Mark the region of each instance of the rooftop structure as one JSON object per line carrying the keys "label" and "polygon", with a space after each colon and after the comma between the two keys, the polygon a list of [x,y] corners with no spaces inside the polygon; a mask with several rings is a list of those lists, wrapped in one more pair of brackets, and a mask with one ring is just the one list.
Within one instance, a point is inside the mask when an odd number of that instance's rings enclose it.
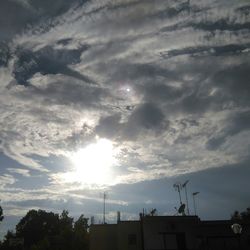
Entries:
{"label": "rooftop structure", "polygon": [[202,221],[196,216],[141,216],[139,220],[129,221],[122,221],[118,220],[117,224],[111,224],[91,225],[90,232],[90,250],[173,250],[207,249],[216,250],[250,249],[250,224],[246,223],[242,225],[242,234],[235,234],[231,227],[233,222],[229,220],[223,221]]}

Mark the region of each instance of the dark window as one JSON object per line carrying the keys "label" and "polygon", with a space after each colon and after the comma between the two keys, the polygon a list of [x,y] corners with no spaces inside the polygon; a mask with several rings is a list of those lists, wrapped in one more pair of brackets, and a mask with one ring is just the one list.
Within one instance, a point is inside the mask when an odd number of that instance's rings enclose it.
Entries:
{"label": "dark window", "polygon": [[128,244],[131,245],[136,245],[137,241],[136,234],[129,234],[128,237]]}

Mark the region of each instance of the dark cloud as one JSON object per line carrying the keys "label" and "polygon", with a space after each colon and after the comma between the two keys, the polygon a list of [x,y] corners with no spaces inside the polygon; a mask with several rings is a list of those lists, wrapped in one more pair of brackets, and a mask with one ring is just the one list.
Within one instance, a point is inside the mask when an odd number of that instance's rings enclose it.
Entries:
{"label": "dark cloud", "polygon": [[188,47],[180,49],[175,50],[171,50],[165,53],[161,51],[161,55],[164,59],[169,58],[184,55],[188,55],[193,57],[202,56],[209,56],[207,55],[214,56],[218,56],[234,54],[243,53],[245,50],[250,48],[250,44],[229,44],[231,45],[215,46],[202,46]]}
{"label": "dark cloud", "polygon": [[[0,2],[0,31],[1,29],[0,38],[2,40],[9,40],[18,33],[20,33],[30,25],[36,25],[43,21],[44,22],[48,21],[48,19],[59,15],[63,13],[68,10],[70,6],[75,3],[81,4],[87,1],[81,0],[71,0],[67,1],[61,0],[55,0],[52,2],[49,0],[42,0],[22,1],[9,0],[5,0]],[[49,26],[49,22],[47,25]]]}
{"label": "dark cloud", "polygon": [[[171,74],[178,75],[178,79],[176,81],[184,84],[174,87],[176,80],[167,77],[160,80],[166,84],[159,83],[143,84],[139,92],[144,93],[145,100],[158,102],[164,109],[168,111],[169,115],[178,112],[190,114],[200,114],[209,111],[219,111],[231,107],[245,107],[249,105],[250,95],[249,82],[250,78],[249,71],[250,66],[248,57],[248,53],[242,53],[242,55],[223,55],[214,58],[206,55],[202,57],[185,59],[183,63],[179,63],[177,68],[171,71]],[[227,65],[222,64],[226,61],[232,61]],[[236,61],[241,58],[240,64]],[[191,75],[192,80],[187,79]]]}
{"label": "dark cloud", "polygon": [[98,135],[105,138],[113,138],[118,136],[123,125],[121,123],[121,115],[119,114],[114,114],[114,115],[106,117],[104,117],[99,120],[99,124],[96,126],[95,130]]}
{"label": "dark cloud", "polygon": [[[30,98],[35,98],[39,97],[42,103],[46,105],[59,105],[57,104],[64,105],[74,105],[75,108],[85,109],[88,108],[100,108],[100,104],[103,97],[104,99],[108,94],[106,90],[98,86],[92,85],[85,85],[80,82],[63,79],[60,81],[54,81],[47,86],[43,88],[34,87],[34,86],[30,87],[28,91],[18,94],[18,97],[23,99]],[[57,122],[64,121],[61,119]]]}
{"label": "dark cloud", "polygon": [[217,72],[211,80],[216,87],[220,88],[220,90],[223,94],[222,97],[224,100],[233,101],[238,105],[243,105],[249,104],[250,98],[250,83],[249,85],[250,77],[250,73],[249,69],[250,67],[250,63],[246,61],[246,63],[238,65],[233,66],[235,65],[230,66],[225,69],[218,72]]}
{"label": "dark cloud", "polygon": [[145,63],[129,63],[117,62],[116,65],[120,67],[116,67],[111,71],[112,73],[112,77],[113,81],[115,80],[120,81],[124,81],[128,80],[133,82],[133,80],[143,80],[143,85],[135,84],[134,85],[136,89],[137,87],[139,91],[144,91],[144,88],[146,84],[152,85],[152,81],[161,81],[157,79],[161,77],[167,78],[170,82],[170,80],[175,80],[179,79],[175,72],[165,67],[160,66],[155,64]]}
{"label": "dark cloud", "polygon": [[232,135],[236,134],[242,131],[249,130],[250,128],[250,111],[245,111],[247,112],[240,112],[233,116],[232,121],[231,119],[230,125],[228,131],[229,134]]}
{"label": "dark cloud", "polygon": [[238,8],[236,8],[236,12],[240,12],[242,14],[246,17],[249,17],[250,15],[250,5],[246,4],[247,5],[244,5]]}
{"label": "dark cloud", "polygon": [[206,144],[206,148],[209,150],[217,150],[222,144],[226,142],[226,136],[224,135],[222,136],[214,137],[208,140],[208,142]]}
{"label": "dark cloud", "polygon": [[184,129],[191,126],[196,127],[200,126],[199,125],[199,122],[196,120],[188,118],[183,118],[185,119],[181,119],[180,122],[180,123],[183,127],[183,129]]}
{"label": "dark cloud", "polygon": [[209,139],[207,143],[206,142],[207,149],[212,150],[217,150],[224,143],[225,143],[228,137],[236,135],[241,132],[248,130],[250,130],[250,111],[245,111],[247,112],[241,112],[234,115],[227,120],[226,124],[228,124],[228,126],[222,129],[221,134],[216,135],[210,139]]}
{"label": "dark cloud", "polygon": [[249,22],[239,23],[232,22],[229,18],[225,19],[221,19],[214,22],[210,21],[203,22],[190,24],[194,29],[198,29],[206,31],[215,32],[220,30],[221,31],[237,31],[247,29],[245,30],[250,30],[250,24]]}
{"label": "dark cloud", "polygon": [[0,67],[2,66],[6,67],[11,56],[10,48],[9,48],[8,44],[0,41]]}
{"label": "dark cloud", "polygon": [[161,11],[157,12],[153,15],[149,15],[149,19],[150,17],[152,18],[154,17],[162,19],[168,19],[175,18],[179,15],[187,14],[191,11],[191,7],[189,1],[181,2],[178,3],[176,0],[176,5],[172,7],[169,7]]}
{"label": "dark cloud", "polygon": [[70,43],[73,39],[71,38],[64,38],[66,39],[62,39],[58,41],[57,40],[57,44],[64,45],[66,45]]}
{"label": "dark cloud", "polygon": [[0,6],[0,31],[1,29],[0,38],[2,40],[8,39],[14,35],[18,32],[19,32],[26,26],[28,22],[33,22],[36,18],[36,13],[34,13],[23,5],[19,3],[16,1],[12,1],[6,0],[8,1],[1,1]]}
{"label": "dark cloud", "polygon": [[164,129],[168,128],[168,122],[169,121],[165,120],[165,116],[161,109],[156,105],[152,103],[144,103],[135,109],[134,111],[130,116],[127,123],[125,125],[123,133],[124,139],[133,140],[135,140],[139,135],[144,133],[146,129],[147,130],[152,132],[159,133]]}
{"label": "dark cloud", "polygon": [[79,1],[80,0],[71,0],[67,1],[61,0],[55,0],[52,2],[48,0],[31,0],[30,3],[31,7],[35,9],[41,16],[46,16],[50,17],[51,16],[55,16],[59,15],[68,10],[72,3],[79,2],[87,2],[83,0]]}
{"label": "dark cloud", "polygon": [[[183,90],[181,90],[172,86],[161,84],[156,84],[152,83],[152,84],[148,86],[143,86],[145,87],[141,90],[145,92],[145,99],[150,102],[171,102],[175,101],[183,95]],[[168,80],[167,78],[166,81]]]}
{"label": "dark cloud", "polygon": [[160,133],[164,129],[168,128],[169,123],[165,118],[165,116],[161,110],[156,104],[152,103],[144,103],[136,108],[129,116],[127,122],[121,122],[121,115],[117,113],[113,115],[101,118],[98,124],[95,129],[95,130],[98,135],[110,138],[117,138],[115,139],[121,138],[124,140],[136,140],[139,135],[143,134],[146,130],[153,132]]}
{"label": "dark cloud", "polygon": [[249,32],[250,25],[249,21],[250,11],[249,13],[250,5],[244,5],[241,7],[237,8],[233,11],[235,18],[232,18],[232,14],[221,17],[218,15],[212,15],[213,11],[213,6],[205,8],[204,5],[201,9],[198,5],[193,4],[191,0],[192,4],[188,5],[187,2],[180,4],[178,8],[170,8],[169,11],[162,11],[162,14],[158,15],[166,18],[171,17],[177,15],[179,10],[180,11],[186,10],[190,14],[188,20],[178,22],[178,23],[171,24],[167,26],[160,29],[160,32],[170,32],[180,30],[191,27],[195,30],[206,31],[212,34],[219,31],[221,32],[226,31],[230,31],[235,32],[242,31]]}
{"label": "dark cloud", "polygon": [[44,75],[51,74],[63,74],[89,83],[93,83],[88,77],[70,68],[69,66],[80,62],[80,57],[83,52],[89,47],[85,45],[80,48],[68,50],[64,49],[54,49],[48,46],[39,50],[40,51],[34,52],[28,50],[24,50],[20,49],[17,53],[17,59],[14,65],[13,74],[18,84],[27,86],[29,84],[28,80],[36,73],[40,73]]}
{"label": "dark cloud", "polygon": [[145,103],[137,108],[131,115],[128,122],[130,124],[133,126],[138,126],[147,129],[152,129],[160,126],[164,119],[164,115],[162,111],[155,105],[152,103]]}
{"label": "dark cloud", "polygon": [[186,113],[192,113],[192,114],[204,112],[208,110],[211,106],[212,104],[213,98],[208,96],[209,95],[204,95],[199,93],[198,90],[195,90],[194,92],[186,96],[181,101],[181,111],[185,112]]}

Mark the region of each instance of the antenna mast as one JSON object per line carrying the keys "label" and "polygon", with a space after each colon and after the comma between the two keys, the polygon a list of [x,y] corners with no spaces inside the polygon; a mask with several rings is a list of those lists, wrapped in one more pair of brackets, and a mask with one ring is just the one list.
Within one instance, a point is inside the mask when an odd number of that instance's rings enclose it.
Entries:
{"label": "antenna mast", "polygon": [[188,215],[190,215],[189,207],[188,202],[187,188],[187,184],[189,181],[188,179],[187,182],[186,180],[182,186],[183,188],[184,186],[186,200],[187,210]]}
{"label": "antenna mast", "polygon": [[107,196],[107,195],[104,191],[103,196],[103,224],[107,223],[105,221],[105,214],[106,210],[105,212],[106,207],[104,206],[107,204],[105,204]]}
{"label": "antenna mast", "polygon": [[182,189],[182,184],[178,183],[176,183],[172,186],[174,187],[176,191],[178,191],[180,203],[181,206],[182,204],[182,202],[180,190]]}
{"label": "antenna mast", "polygon": [[193,201],[194,209],[195,217],[197,215],[197,211],[195,199],[195,196],[201,192],[195,192],[191,194],[193,195]]}

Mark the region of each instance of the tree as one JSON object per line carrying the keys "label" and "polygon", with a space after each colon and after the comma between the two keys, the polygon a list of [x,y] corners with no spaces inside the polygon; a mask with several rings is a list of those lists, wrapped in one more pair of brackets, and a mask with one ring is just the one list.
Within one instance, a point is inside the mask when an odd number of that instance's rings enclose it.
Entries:
{"label": "tree", "polygon": [[6,235],[4,236],[4,240],[1,246],[1,250],[2,249],[4,250],[9,248],[9,243],[10,239],[16,238],[15,237],[15,236],[14,232],[8,230]]}
{"label": "tree", "polygon": [[250,221],[250,208],[249,206],[246,210],[240,213],[241,217],[243,221]]}
{"label": "tree", "polygon": [[1,206],[0,207],[0,222],[4,219],[3,212],[3,210]]}
{"label": "tree", "polygon": [[28,250],[87,250],[89,246],[88,219],[81,215],[75,223],[73,218],[69,216],[69,212],[65,209],[60,215],[52,212],[47,212],[43,210],[30,210],[19,222],[16,226],[16,232],[9,231],[5,237],[5,239],[1,247],[1,250],[20,250],[22,246],[11,246],[9,242],[15,242],[15,239],[24,239],[24,244],[23,249]]}
{"label": "tree", "polygon": [[231,216],[231,220],[238,221],[242,221],[242,222],[246,221],[250,221],[250,207],[249,207],[244,211],[240,212],[236,210]]}
{"label": "tree", "polygon": [[73,235],[73,218],[71,217],[69,217],[69,213],[67,210],[63,210],[59,218],[60,231],[58,236],[58,240],[60,244],[60,249],[65,250],[72,249]]}
{"label": "tree", "polygon": [[57,235],[58,235],[59,231],[59,215],[51,212],[47,212],[43,210],[30,210],[20,221],[16,226],[16,236],[24,238],[25,245],[26,247],[30,247],[44,240],[44,239],[48,239],[52,238]]}
{"label": "tree", "polygon": [[235,210],[233,214],[231,216],[231,220],[236,221],[240,220],[241,219],[241,215],[240,215],[239,211]]}
{"label": "tree", "polygon": [[89,245],[89,241],[88,226],[88,219],[83,216],[85,215],[80,215],[80,216],[76,222],[74,224],[74,232],[73,249],[76,250],[81,250],[88,249]]}

